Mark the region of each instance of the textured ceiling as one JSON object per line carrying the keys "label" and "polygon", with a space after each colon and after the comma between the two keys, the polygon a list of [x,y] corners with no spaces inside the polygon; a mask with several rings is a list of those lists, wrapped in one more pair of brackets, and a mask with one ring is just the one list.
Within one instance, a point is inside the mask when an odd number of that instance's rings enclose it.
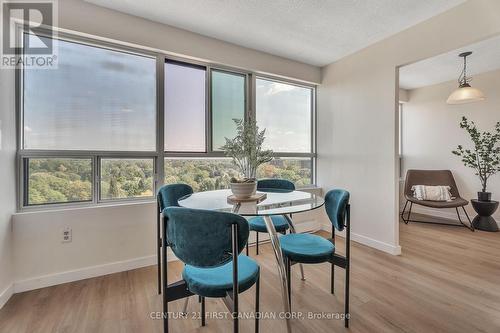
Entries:
{"label": "textured ceiling", "polygon": [[474,53],[467,58],[467,76],[476,75],[481,73],[500,69],[500,36],[498,36],[443,54],[400,68],[400,87],[404,89],[413,89],[444,82],[452,80],[457,80],[461,72],[463,65],[463,60],[457,55],[468,50]]}
{"label": "textured ceiling", "polygon": [[419,23],[464,2],[464,0],[144,0],[140,1],[128,0],[84,0],[98,5],[187,30],[243,46],[317,66],[323,66]]}

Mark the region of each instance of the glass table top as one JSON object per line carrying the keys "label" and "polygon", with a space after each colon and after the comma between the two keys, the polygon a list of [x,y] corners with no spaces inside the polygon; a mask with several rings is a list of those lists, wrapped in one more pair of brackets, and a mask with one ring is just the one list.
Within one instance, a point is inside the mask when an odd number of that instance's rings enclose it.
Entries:
{"label": "glass table top", "polygon": [[[257,193],[266,193],[267,198],[256,205],[255,203],[242,203],[238,211],[238,215],[249,216],[258,216],[290,214],[308,211],[321,207],[324,203],[324,199],[320,196],[315,194],[296,190],[288,192],[265,192],[257,191]],[[229,188],[224,190],[219,190],[193,193],[180,199],[178,202],[181,207],[231,212],[234,206],[227,202],[227,197],[233,194]]]}

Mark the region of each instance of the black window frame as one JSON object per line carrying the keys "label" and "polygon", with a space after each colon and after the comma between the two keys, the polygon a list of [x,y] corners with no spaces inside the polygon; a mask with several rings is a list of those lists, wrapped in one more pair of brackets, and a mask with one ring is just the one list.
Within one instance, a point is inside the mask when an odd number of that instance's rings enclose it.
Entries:
{"label": "black window frame", "polygon": [[[316,147],[316,85],[235,68],[218,64],[169,55],[162,52],[128,46],[115,42],[102,41],[96,38],[84,37],[72,34],[59,32],[57,38],[63,40],[94,47],[98,47],[150,57],[156,59],[156,151],[101,151],[79,150],[54,150],[24,149],[23,140],[23,74],[24,70],[20,67],[16,69],[16,105],[17,127],[17,155],[18,211],[39,210],[47,209],[104,205],[132,202],[151,202],[155,196],[112,199],[104,199],[100,198],[101,186],[100,172],[102,159],[115,158],[131,159],[150,158],[154,160],[153,194],[163,185],[165,179],[164,170],[164,164],[165,158],[218,158],[225,157],[223,152],[214,150],[212,146],[211,77],[213,71],[220,71],[245,76],[245,120],[255,119],[255,83],[257,78],[310,88],[312,92],[311,113],[311,153],[275,153],[276,157],[291,158],[310,158],[312,167],[311,174],[311,184],[306,187],[313,187],[316,183],[317,158]],[[165,151],[164,121],[165,109],[164,94],[165,76],[165,66],[167,62],[177,63],[183,65],[204,68],[206,72],[205,148],[206,152],[183,152]],[[25,166],[29,158],[77,158],[92,158],[93,177],[92,182],[92,200],[83,202],[51,203],[36,205],[29,205],[27,200],[28,192],[28,173]]]}

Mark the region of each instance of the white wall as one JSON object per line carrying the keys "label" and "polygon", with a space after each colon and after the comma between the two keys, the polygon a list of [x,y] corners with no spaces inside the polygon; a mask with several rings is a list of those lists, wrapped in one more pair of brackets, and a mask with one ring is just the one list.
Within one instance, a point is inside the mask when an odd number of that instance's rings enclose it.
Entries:
{"label": "white wall", "polygon": [[[493,130],[494,124],[500,120],[500,70],[474,75],[472,85],[485,93],[488,98],[484,101],[461,105],[447,105],[445,101],[449,94],[457,87],[456,80],[448,82],[411,90],[409,94],[409,102],[404,104],[402,122],[403,138],[403,159],[404,173],[409,169],[450,169],[453,173],[462,196],[467,199],[477,198],[477,191],[481,191],[481,185],[473,170],[464,166],[459,158],[451,153],[460,143],[465,147],[471,147],[471,141],[465,130],[459,128],[459,123],[463,115],[476,123],[481,130]],[[414,210],[443,217],[456,218],[456,212],[452,210],[423,209],[419,206],[414,206]],[[500,200],[500,174],[490,178],[488,188],[493,194],[493,199]],[[474,210],[469,204],[468,211],[475,216]],[[500,222],[500,212],[496,212],[496,217]]]}
{"label": "white wall", "polygon": [[327,66],[322,69],[322,84],[318,90],[318,182],[326,190],[333,187],[342,187],[351,191],[353,239],[394,254],[399,253],[398,216],[398,194],[397,129],[397,66],[427,58],[500,33],[500,21],[497,16],[500,11],[500,0],[472,0],[389,38]]}
{"label": "white wall", "polygon": [[[130,204],[37,212],[18,213],[13,216],[13,261],[15,269],[15,292],[19,292],[100,275],[156,264],[156,204],[152,202]],[[316,213],[294,214],[294,221],[299,231],[313,231],[321,228],[317,214],[321,213],[318,209]],[[67,227],[72,229],[72,242],[61,243],[62,231]],[[254,242],[255,233],[251,233],[250,242]],[[260,235],[260,241],[267,240],[266,235]],[[320,189],[315,189],[314,192],[319,193]],[[169,259],[175,258],[170,254]]]}
{"label": "white wall", "polygon": [[315,83],[320,83],[320,68],[229,43],[165,25],[101,7],[79,0],[65,0],[59,2],[59,26],[63,28],[94,35],[166,51],[174,54],[183,55],[235,67],[297,79]]}
{"label": "white wall", "polygon": [[15,182],[15,151],[16,147],[15,132],[15,115],[13,111],[15,105],[14,88],[14,70],[0,69],[0,309],[8,299],[12,293],[12,285],[14,277],[12,262],[12,246],[11,215],[15,210],[15,195],[16,191]]}
{"label": "white wall", "polygon": [[[149,203],[126,204],[117,206],[84,208],[24,213],[15,214],[13,218],[13,258],[16,282],[15,291],[17,292],[98,275],[149,265],[155,263],[156,245],[156,225],[155,202]],[[62,243],[62,232],[65,227],[72,228],[72,242]]]}

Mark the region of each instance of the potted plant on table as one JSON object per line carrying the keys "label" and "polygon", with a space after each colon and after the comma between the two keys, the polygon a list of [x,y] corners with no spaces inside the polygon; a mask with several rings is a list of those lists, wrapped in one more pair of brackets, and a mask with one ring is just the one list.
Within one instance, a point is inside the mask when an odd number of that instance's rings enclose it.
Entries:
{"label": "potted plant on table", "polygon": [[482,191],[478,193],[478,201],[491,201],[491,192],[487,192],[487,182],[490,177],[500,171],[500,122],[497,122],[493,133],[487,132],[481,132],[477,129],[476,124],[463,116],[459,127],[465,129],[469,134],[474,146],[474,149],[464,149],[461,144],[452,153],[461,157],[465,166],[475,169],[475,173],[480,179],[482,187]]}
{"label": "potted plant on table", "polygon": [[257,169],[261,164],[269,162],[273,159],[273,150],[264,150],[262,146],[265,139],[265,129],[260,131],[255,120],[251,119],[245,122],[241,119],[233,119],[236,125],[237,134],[233,139],[225,138],[226,142],[221,148],[227,157],[231,157],[233,162],[239,169],[242,177],[240,179],[232,178],[230,184],[231,192],[238,198],[250,198],[256,191],[256,175]]}

